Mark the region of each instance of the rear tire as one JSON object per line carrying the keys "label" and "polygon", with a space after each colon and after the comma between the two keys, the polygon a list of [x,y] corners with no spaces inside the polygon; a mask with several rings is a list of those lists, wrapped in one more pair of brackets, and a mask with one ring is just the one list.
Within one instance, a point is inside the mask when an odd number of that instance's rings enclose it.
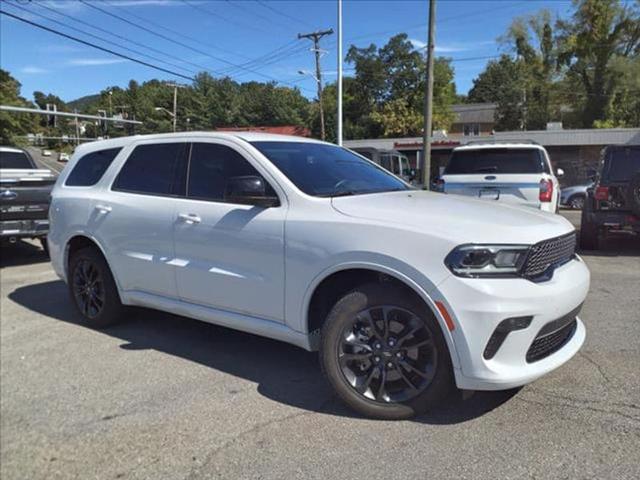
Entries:
{"label": "rear tire", "polygon": [[422,301],[404,290],[390,285],[368,284],[359,287],[342,297],[332,308],[322,329],[320,360],[326,378],[337,394],[349,407],[368,417],[383,419],[406,419],[423,413],[445,400],[451,392],[454,385],[450,355],[440,327],[432,313]]}
{"label": "rear tire", "polygon": [[584,208],[583,208],[581,217],[580,240],[580,246],[582,250],[598,250],[601,244],[600,237],[601,236],[599,227],[594,223],[590,222],[588,218],[588,208],[586,202]]}
{"label": "rear tire", "polygon": [[568,199],[568,204],[572,209],[577,210],[581,210],[584,208],[585,202],[585,196],[582,194],[576,194],[572,196]]}
{"label": "rear tire", "polygon": [[47,241],[47,237],[40,237],[39,241],[40,241],[42,248],[47,257],[49,256],[49,250]]}
{"label": "rear tire", "polygon": [[69,270],[68,285],[71,298],[85,325],[94,328],[103,328],[113,324],[120,320],[124,312],[124,307],[121,302],[115,282],[108,265],[101,253],[94,248],[88,247],[75,252],[69,261]]}

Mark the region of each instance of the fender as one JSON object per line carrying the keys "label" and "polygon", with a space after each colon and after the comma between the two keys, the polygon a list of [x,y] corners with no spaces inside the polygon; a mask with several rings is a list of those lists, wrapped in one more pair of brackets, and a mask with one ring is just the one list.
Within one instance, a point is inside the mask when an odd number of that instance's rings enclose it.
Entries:
{"label": "fender", "polygon": [[[408,286],[416,293],[417,293],[430,309],[437,321],[439,325],[449,349],[452,363],[454,369],[460,369],[460,362],[457,350],[451,333],[448,328],[445,320],[437,306],[431,294],[437,287],[429,282],[430,287],[427,291],[414,279],[398,270],[382,264],[364,261],[350,261],[333,265],[319,273],[311,282],[305,293],[301,307],[300,318],[302,318],[304,323],[305,333],[310,337],[310,341],[313,350],[317,350],[317,339],[311,338],[311,332],[308,331],[308,312],[313,294],[320,283],[331,275],[338,272],[353,269],[364,269],[376,271],[393,277]],[[410,269],[413,267],[405,266]]]}

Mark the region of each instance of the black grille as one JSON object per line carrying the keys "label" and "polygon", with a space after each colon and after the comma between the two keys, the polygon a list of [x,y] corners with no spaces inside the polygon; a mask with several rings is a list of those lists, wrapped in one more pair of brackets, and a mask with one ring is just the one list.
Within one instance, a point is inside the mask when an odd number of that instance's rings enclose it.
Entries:
{"label": "black grille", "polygon": [[569,234],[543,241],[532,246],[524,266],[523,271],[524,276],[528,278],[534,278],[542,276],[549,271],[551,267],[560,265],[569,261],[575,255],[576,243],[576,234],[575,231]]}
{"label": "black grille", "polygon": [[552,354],[560,349],[568,342],[575,332],[577,325],[575,317],[573,320],[563,327],[554,332],[535,339],[528,350],[526,356],[526,361],[530,363],[538,361]]}

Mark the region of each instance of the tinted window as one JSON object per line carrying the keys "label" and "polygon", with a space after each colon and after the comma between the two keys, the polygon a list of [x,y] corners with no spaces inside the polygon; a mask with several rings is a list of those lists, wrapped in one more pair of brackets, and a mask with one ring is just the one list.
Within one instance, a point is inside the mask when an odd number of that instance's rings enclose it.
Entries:
{"label": "tinted window", "polygon": [[126,161],[114,183],[113,189],[141,193],[146,193],[158,195],[184,195],[184,173],[186,169],[186,160],[185,155],[188,144],[184,143],[164,143],[160,144],[141,145],[136,147]]}
{"label": "tinted window", "polygon": [[[194,143],[192,146],[187,194],[188,197],[210,200],[223,201],[227,182],[231,177],[246,176],[262,176],[245,158],[233,149],[223,145],[207,143]],[[268,196],[276,196],[267,182],[265,181]]]}
{"label": "tinted window", "polygon": [[636,172],[640,172],[640,148],[619,148],[611,149],[607,152],[606,163],[603,176],[609,181],[617,182],[630,181],[632,177]]}
{"label": "tinted window", "polygon": [[95,185],[100,179],[119,152],[121,148],[110,149],[92,152],[80,158],[64,184],[70,186],[88,186]]}
{"label": "tinted window", "polygon": [[484,149],[454,151],[445,170],[445,174],[483,174],[487,173],[508,174],[522,174],[541,173],[545,170],[543,158],[540,149],[506,148],[482,148]]}
{"label": "tinted window", "polygon": [[26,154],[22,152],[14,152],[0,151],[0,169],[31,169],[35,168]]}
{"label": "tinted window", "polygon": [[410,189],[405,184],[382,168],[371,163],[345,149],[336,146],[306,142],[277,142],[253,142],[252,144],[259,150],[301,190],[309,195],[320,196],[328,196],[359,194]]}

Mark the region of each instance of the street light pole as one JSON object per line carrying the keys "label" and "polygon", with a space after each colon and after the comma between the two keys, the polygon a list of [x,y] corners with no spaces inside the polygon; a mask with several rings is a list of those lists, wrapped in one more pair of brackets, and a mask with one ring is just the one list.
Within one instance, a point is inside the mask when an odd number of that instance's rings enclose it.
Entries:
{"label": "street light pole", "polygon": [[337,69],[338,78],[337,79],[337,144],[342,147],[343,139],[343,106],[342,102],[343,92],[343,62],[342,29],[342,0],[338,0],[338,4],[337,6],[338,10],[337,15],[338,19],[337,30],[338,28],[337,38],[338,42]]}
{"label": "street light pole", "polygon": [[431,138],[432,124],[433,102],[434,64],[435,11],[435,6],[436,0],[429,0],[429,12],[428,35],[425,89],[424,111],[423,144],[423,168],[422,177],[424,188],[430,190],[431,152]]}

